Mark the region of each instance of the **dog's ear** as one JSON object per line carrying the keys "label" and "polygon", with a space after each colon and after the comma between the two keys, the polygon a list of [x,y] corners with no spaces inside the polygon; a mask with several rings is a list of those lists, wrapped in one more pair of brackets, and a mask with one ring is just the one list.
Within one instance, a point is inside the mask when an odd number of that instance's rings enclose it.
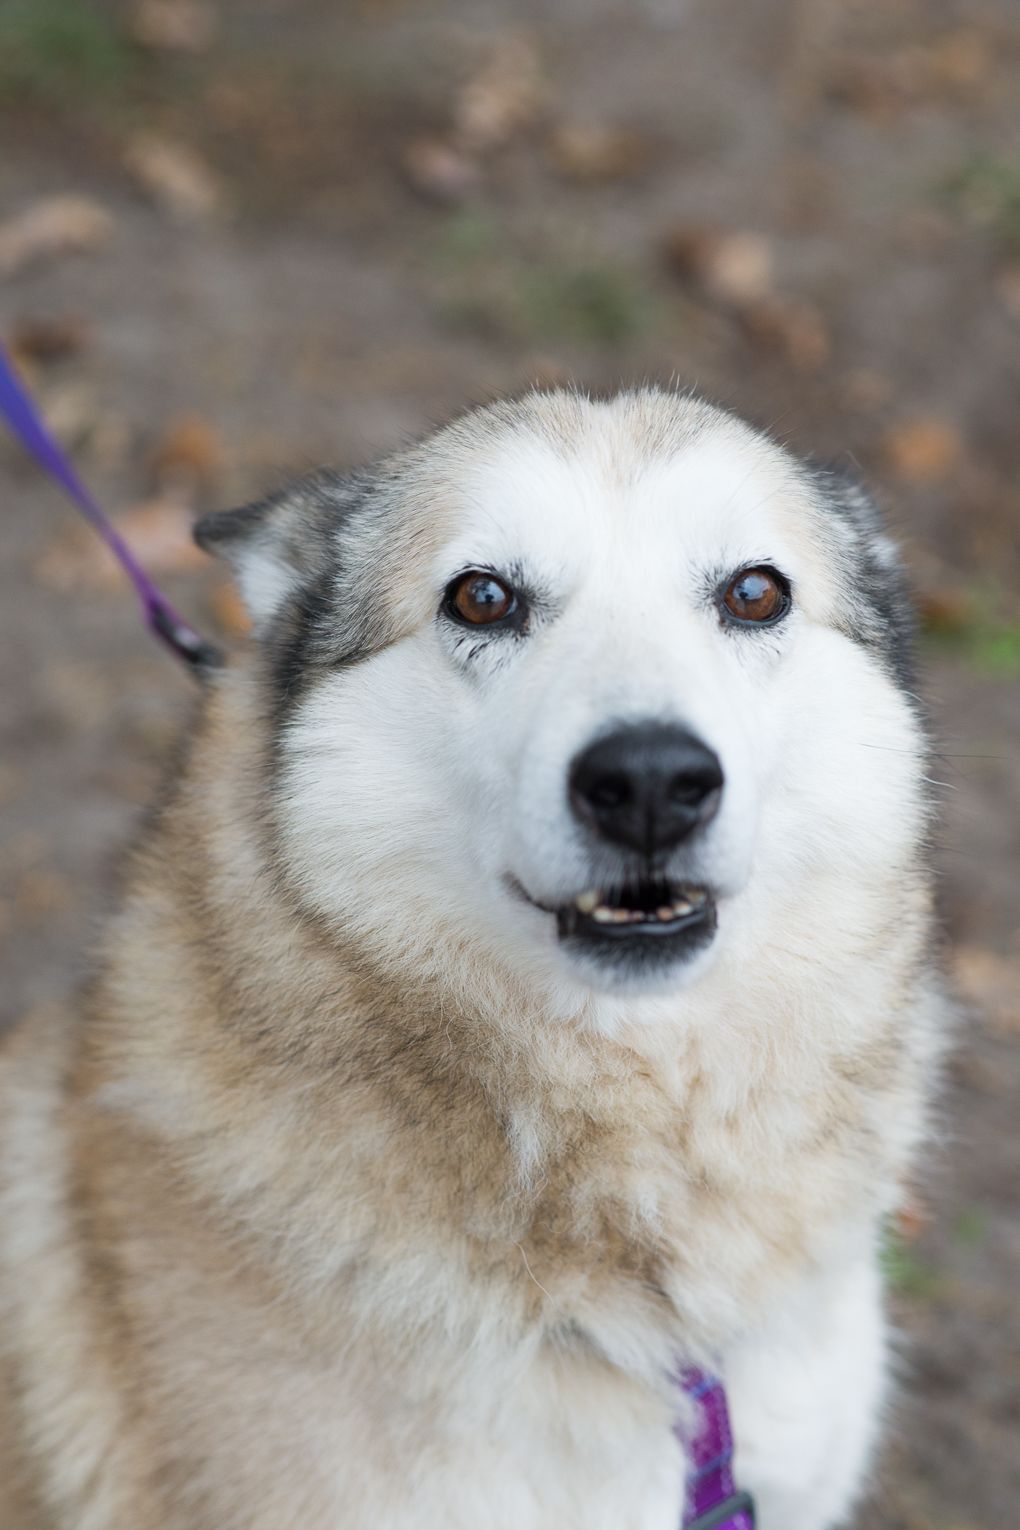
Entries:
{"label": "dog's ear", "polygon": [[856,471],[843,464],[811,465],[812,474],[828,506],[846,535],[848,553],[856,576],[856,592],[863,634],[870,635],[871,645],[884,651],[894,673],[906,689],[914,688],[913,657],[916,621],[905,566],[899,548],[887,530],[885,518]]}
{"label": "dog's ear", "polygon": [[200,518],[194,529],[194,538],[200,548],[225,560],[232,569],[257,632],[264,629],[288,599],[312,581],[321,581],[336,564],[336,534],[349,512],[355,495],[353,482],[331,472],[319,472],[263,500],[233,510],[213,513]]}

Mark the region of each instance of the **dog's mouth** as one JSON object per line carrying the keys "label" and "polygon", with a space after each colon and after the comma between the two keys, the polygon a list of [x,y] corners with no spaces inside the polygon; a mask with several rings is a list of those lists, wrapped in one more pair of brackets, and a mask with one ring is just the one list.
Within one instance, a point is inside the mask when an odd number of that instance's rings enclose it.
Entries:
{"label": "dog's mouth", "polygon": [[536,907],[554,916],[560,941],[579,955],[612,961],[664,964],[684,959],[710,941],[716,929],[716,900],[708,887],[656,877],[650,877],[624,882],[609,889],[588,889],[562,905],[552,906],[533,900],[518,883],[515,889]]}
{"label": "dog's mouth", "polygon": [[714,901],[705,887],[648,878],[607,890],[589,890],[555,910],[560,938],[604,941],[638,941],[667,939],[700,926],[714,917]]}

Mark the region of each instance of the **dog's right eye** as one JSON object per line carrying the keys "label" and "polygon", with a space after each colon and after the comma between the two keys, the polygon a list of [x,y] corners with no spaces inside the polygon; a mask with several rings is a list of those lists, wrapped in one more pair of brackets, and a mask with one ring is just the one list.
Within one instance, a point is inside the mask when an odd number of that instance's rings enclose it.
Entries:
{"label": "dog's right eye", "polygon": [[518,611],[518,599],[513,589],[492,573],[475,570],[459,575],[447,589],[444,603],[448,614],[460,623],[474,626],[491,625],[504,621]]}

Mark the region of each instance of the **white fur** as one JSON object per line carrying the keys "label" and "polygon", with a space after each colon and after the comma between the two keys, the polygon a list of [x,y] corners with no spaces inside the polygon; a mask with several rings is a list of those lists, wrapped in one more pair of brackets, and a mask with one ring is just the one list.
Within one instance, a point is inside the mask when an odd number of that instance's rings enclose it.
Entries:
{"label": "white fur", "polygon": [[[450,1131],[437,1156],[378,1089],[318,1076],[307,1058],[246,1080],[243,1014],[220,1037],[251,1090],[235,1110],[217,1072],[202,1073],[202,1015],[176,1016],[189,1048],[164,1021],[132,1030],[96,1104],[129,1115],[196,1175],[206,1205],[230,1207],[279,1280],[280,1309],[316,1335],[316,1366],[286,1344],[263,1356],[259,1307],[195,1300],[209,1330],[188,1328],[152,1366],[176,1377],[170,1437],[212,1524],[236,1530],[278,1530],[287,1514],[310,1530],[678,1530],[684,1478],[668,1370],[679,1359],[717,1364],[731,1392],[740,1482],[759,1496],[761,1530],[834,1530],[860,1491],[883,1404],[885,1335],[876,1248],[919,1129],[940,1001],[925,972],[923,740],[911,705],[876,655],[848,636],[847,537],[790,457],[746,427],[694,403],[649,393],[600,404],[553,401],[443,433],[393,470],[410,524],[398,570],[378,551],[384,597],[417,616],[367,659],[315,675],[285,721],[271,792],[208,773],[194,799],[208,817],[212,861],[243,915],[285,876],[335,950],[380,977],[379,990],[431,1025],[447,1003],[487,1108],[479,1138],[502,1131],[513,1155],[460,1214],[457,1104],[432,1103],[428,1131]],[[642,981],[569,956],[551,916],[513,892],[555,906],[598,884],[609,862],[571,815],[566,787],[571,760],[609,726],[650,719],[690,728],[718,753],[726,779],[718,817],[674,857],[675,874],[718,895],[719,931],[700,955]],[[515,571],[541,594],[529,633],[484,641],[472,659],[439,607],[448,581],[472,566]],[[762,561],[780,568],[794,588],[790,616],[768,631],[727,630],[711,593],[729,574]],[[284,991],[255,954],[252,984],[271,993],[284,1043],[312,1005],[333,1049],[351,1018],[320,973]],[[273,564],[270,521],[235,558],[260,629],[268,633],[295,574]],[[47,1283],[24,1267],[11,1283],[21,1326],[56,1325],[71,1272],[55,1260]],[[229,1398],[211,1357],[221,1342],[243,1356],[257,1356]],[[372,581],[370,538],[385,521],[379,505],[345,567]],[[134,936],[143,954],[160,937],[160,908],[146,906]],[[75,1420],[75,1438],[108,1440],[116,1420]],[[193,1272],[181,1263],[182,1310]]]}
{"label": "white fur", "polygon": [[[791,1135],[825,1049],[863,1037],[888,1001],[883,974],[852,960],[857,931],[880,929],[889,893],[914,858],[925,815],[917,780],[921,740],[913,712],[874,657],[837,628],[841,604],[851,600],[803,480],[782,451],[721,416],[678,451],[655,455],[628,438],[607,409],[604,423],[571,452],[519,433],[458,464],[460,501],[453,531],[428,568],[409,570],[434,608],[448,580],[464,567],[519,568],[556,603],[556,616],[526,639],[485,650],[469,670],[458,665],[449,629],[431,620],[369,661],[318,685],[284,738],[285,800],[280,819],[290,871],[316,910],[371,947],[387,965],[434,973],[495,1007],[508,974],[540,1007],[612,1035],[665,1026],[676,1039],[696,1031],[712,1064],[713,1089],[737,1111],[774,1039],[760,1013],[778,1002],[802,1016],[803,1036],[788,1058],[787,1106],[767,1129]],[[727,1310],[727,1261],[740,1262],[741,1232],[719,1247],[698,1291],[707,1331],[733,1334],[721,1357],[732,1389],[743,1479],[760,1494],[763,1530],[822,1530],[837,1523],[856,1492],[874,1435],[882,1390],[884,1330],[874,1256],[876,1217],[895,1199],[895,1186],[880,1182],[824,1268],[771,1305],[748,1331]],[[509,873],[540,903],[564,902],[595,881],[590,850],[569,813],[564,784],[571,757],[608,724],[650,717],[693,728],[721,757],[726,783],[720,815],[685,862],[685,874],[719,891],[719,934],[703,955],[644,986],[587,970],[562,954],[551,917],[507,893]],[[414,1507],[378,1521],[395,1530],[422,1530],[430,1524],[673,1530],[677,1519],[675,1447],[666,1422],[634,1432],[625,1407],[600,1404],[589,1417],[582,1387],[562,1403],[537,1368],[517,1397],[512,1433],[488,1456],[474,1431]],[[704,582],[766,560],[784,570],[795,588],[794,611],[774,632],[724,631]],[[542,1170],[542,1124],[519,1115],[511,1128],[525,1183]],[[618,1492],[586,1495],[591,1454],[619,1453]],[[607,1312],[591,1318],[608,1352],[633,1353],[635,1336]],[[582,1445],[551,1444],[567,1407]],[[917,1111],[904,1107],[902,1137],[913,1140]],[[670,1046],[648,1042],[666,1070]],[[762,1005],[745,1002],[757,984]]]}

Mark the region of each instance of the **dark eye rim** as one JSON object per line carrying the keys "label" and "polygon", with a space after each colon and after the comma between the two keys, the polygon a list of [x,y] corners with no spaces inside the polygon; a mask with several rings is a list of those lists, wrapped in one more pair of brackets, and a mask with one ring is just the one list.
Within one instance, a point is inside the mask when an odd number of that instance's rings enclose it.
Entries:
{"label": "dark eye rim", "polygon": [[[461,629],[477,633],[496,631],[509,628],[519,628],[525,620],[527,608],[525,599],[511,581],[496,569],[473,566],[462,570],[449,581],[445,589],[440,606],[440,612]],[[503,615],[487,622],[473,622],[458,611],[454,602],[457,591],[465,580],[474,577],[481,577],[491,579],[503,587],[511,597],[510,607]]]}
{"label": "dark eye rim", "polygon": [[[760,630],[774,627],[784,620],[791,610],[793,602],[791,581],[780,570],[770,563],[762,561],[744,565],[720,581],[716,594],[716,605],[724,623],[735,628],[746,630]],[[768,575],[778,586],[781,598],[779,606],[773,614],[763,619],[742,618],[731,612],[726,603],[726,594],[739,579],[757,571]]]}

